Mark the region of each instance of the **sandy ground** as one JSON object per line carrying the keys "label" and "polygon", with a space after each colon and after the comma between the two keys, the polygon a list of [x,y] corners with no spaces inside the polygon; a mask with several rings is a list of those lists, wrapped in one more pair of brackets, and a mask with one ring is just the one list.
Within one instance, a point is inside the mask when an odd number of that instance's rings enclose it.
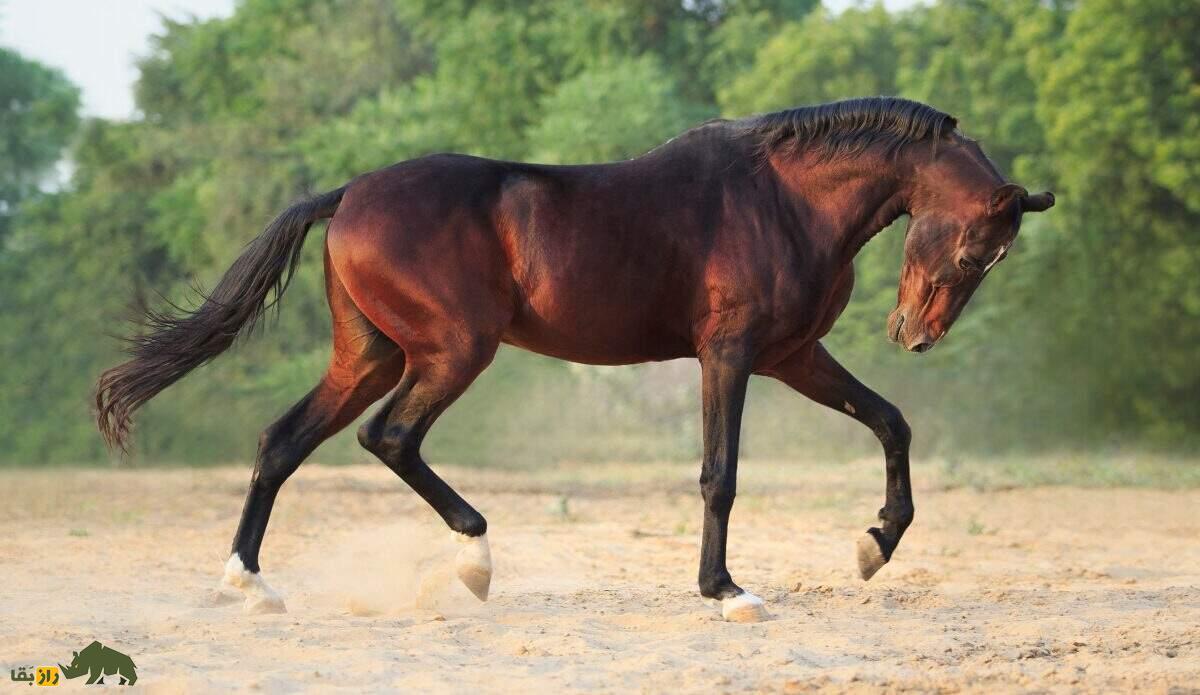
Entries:
{"label": "sandy ground", "polygon": [[247,616],[229,595],[215,590],[248,479],[247,469],[0,471],[0,668],[69,661],[70,653],[97,639],[135,659],[142,687],[161,692],[300,691],[544,692],[1114,692],[1200,693],[1200,491],[1039,488],[985,492],[938,487],[935,470],[917,468],[917,519],[894,558],[869,584],[856,579],[852,546],[881,503],[882,465],[874,460],[829,467],[750,461],[745,463],[731,531],[730,564],[735,580],[767,600],[773,620],[752,625],[726,623],[695,591],[700,510],[693,465],[578,465],[535,473],[441,469],[489,519],[496,572],[491,601],[481,605],[449,576],[455,546],[432,512],[382,466],[304,467],[282,492],[263,551],[264,576],[287,598],[288,615]]}

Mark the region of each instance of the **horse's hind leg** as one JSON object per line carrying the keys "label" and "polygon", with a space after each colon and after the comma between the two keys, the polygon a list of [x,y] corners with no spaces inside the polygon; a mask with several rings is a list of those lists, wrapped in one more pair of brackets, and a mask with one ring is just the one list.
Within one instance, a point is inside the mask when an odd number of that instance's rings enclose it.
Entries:
{"label": "horse's hind leg", "polygon": [[393,382],[374,375],[345,382],[332,368],[311,392],[288,410],[286,414],[266,429],[260,438],[259,450],[241,518],[233,543],[231,555],[225,567],[224,582],[241,590],[246,596],[245,610],[254,613],[285,612],[283,601],[260,577],[259,552],[273,505],[279,489],[300,464],[321,442],[347,425],[371,403],[384,394]]}
{"label": "horse's hind leg", "polygon": [[404,373],[395,391],[379,412],[359,429],[358,437],[361,444],[378,457],[416,492],[438,513],[463,545],[458,554],[456,570],[461,581],[481,600],[487,600],[491,577],[490,553],[486,537],[487,523],[483,516],[469,504],[428,466],[420,454],[420,446],[426,434],[435,421],[467,388],[492,359],[498,346],[498,339],[481,339],[468,346],[458,343],[435,354],[409,355]]}
{"label": "horse's hind leg", "polygon": [[367,177],[349,193],[328,233],[329,254],[349,293],[365,316],[405,352],[404,376],[380,411],[358,430],[358,440],[412,488],[442,517],[464,546],[459,554],[459,577],[479,599],[487,598],[491,572],[485,519],[427,465],[420,453],[421,442],[435,421],[490,363],[514,315],[513,279],[507,254],[478,193],[468,193],[475,184],[439,175]]}
{"label": "horse's hind leg", "polygon": [[246,596],[245,609],[249,612],[284,612],[283,600],[260,578],[259,552],[273,504],[280,487],[318,445],[343,428],[396,384],[404,368],[404,356],[394,343],[375,328],[352,304],[334,275],[327,269],[327,285],[334,326],[334,351],[330,366],[318,385],[262,433],[255,466],[230,557],[225,567],[224,582],[241,590]]}

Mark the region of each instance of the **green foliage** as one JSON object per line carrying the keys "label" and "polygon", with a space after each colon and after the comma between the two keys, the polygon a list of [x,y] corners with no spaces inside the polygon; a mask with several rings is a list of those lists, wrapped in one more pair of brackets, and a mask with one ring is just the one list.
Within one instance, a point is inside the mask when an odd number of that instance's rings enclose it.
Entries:
{"label": "green foliage", "polygon": [[786,23],[758,51],[753,65],[717,92],[723,111],[730,115],[769,111],[863,95],[891,94],[895,92],[895,51],[896,21],[880,4],[870,8],[851,8],[836,16],[821,8],[801,20]]}
{"label": "green foliage", "polygon": [[[1200,339],[1200,246],[1193,241],[1200,215],[1200,13],[1173,0],[946,0],[891,13],[878,4],[832,13],[811,0],[588,0],[568,3],[507,0],[243,0],[229,19],[165,23],[139,67],[138,117],[129,122],[77,121],[78,92],[61,75],[0,50],[0,89],[10,107],[0,115],[0,347],[0,443],[4,461],[91,461],[105,458],[89,414],[91,384],[101,370],[119,360],[117,334],[146,308],[196,301],[192,285],[211,286],[251,236],[299,193],[332,188],[363,172],[426,153],[449,150],[506,158],[578,163],[631,157],[718,113],[729,117],[852,96],[894,93],[929,102],[955,115],[1004,171],[1026,185],[1056,190],[1061,204],[1050,214],[1027,221],[1011,259],[990,276],[944,346],[915,363],[884,340],[884,321],[895,300],[904,224],[873,239],[857,260],[855,297],[826,342],[835,356],[907,412],[918,451],[1021,452],[1126,442],[1178,448],[1194,445],[1200,426],[1200,370],[1193,349]],[[518,463],[576,459],[694,458],[699,446],[697,376],[693,363],[623,368],[580,367],[508,349],[433,430],[427,446],[434,461]],[[214,462],[250,457],[259,431],[312,386],[329,355],[320,243],[310,242],[279,317],[266,332],[155,399],[141,416],[136,442],[144,459]],[[780,384],[755,379],[746,417],[745,454],[758,457],[824,454],[840,458],[877,450],[871,433],[847,418],[805,402]],[[46,195],[37,189],[69,141],[74,174],[65,191]],[[351,435],[323,446],[319,460],[365,459]]]}
{"label": "green foliage", "polygon": [[1086,327],[1063,342],[1063,356],[1078,355],[1103,368],[1087,372],[1084,388],[1096,399],[1094,414],[1105,426],[1123,434],[1145,433],[1168,443],[1194,435],[1200,422],[1200,366],[1193,347],[1200,343],[1200,248],[1195,234],[1200,225],[1200,49],[1200,13],[1190,6],[1168,0],[1096,0],[1081,5],[1070,16],[1059,55],[1042,84],[1039,104],[1064,194],[1064,226],[1074,230],[1062,247],[1062,255],[1090,270],[1087,280],[1074,288],[1077,308],[1087,317]]}
{"label": "green foliage", "polygon": [[636,58],[612,61],[589,68],[562,82],[542,101],[541,120],[529,133],[533,159],[553,163],[579,163],[625,159],[642,153],[711,115],[703,106],[689,105],[681,99],[676,86],[652,54]]}
{"label": "green foliage", "polygon": [[78,126],[79,91],[57,71],[23,58],[11,50],[0,47],[0,243],[4,242],[11,219],[21,202],[36,192],[59,160],[63,149]]}
{"label": "green foliage", "polygon": [[1053,42],[1061,27],[1060,15],[1038,0],[960,0],[919,7],[898,23],[897,48],[903,56],[897,69],[897,85],[904,95],[933,104],[957,117],[969,135],[982,143],[988,154],[1003,172],[1024,174],[1013,166],[1019,157],[1037,158],[1045,149],[1041,126],[1036,117],[1038,79],[1041,65],[1034,61],[1042,47]]}

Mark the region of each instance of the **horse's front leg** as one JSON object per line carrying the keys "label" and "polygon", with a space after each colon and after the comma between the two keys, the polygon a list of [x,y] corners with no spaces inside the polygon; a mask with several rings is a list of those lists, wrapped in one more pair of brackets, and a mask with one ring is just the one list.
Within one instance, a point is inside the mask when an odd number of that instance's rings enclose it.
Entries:
{"label": "horse's front leg", "polygon": [[723,618],[739,622],[752,622],[767,618],[761,599],[745,591],[734,583],[726,566],[726,550],[729,519],[736,491],[737,464],[741,418],[753,356],[741,345],[716,345],[707,347],[700,357],[702,373],[703,427],[704,449],[700,485],[704,503],[704,517],[699,578],[699,587],[703,596],[721,601]]}
{"label": "horse's front leg", "polygon": [[864,580],[870,579],[889,559],[914,516],[909,469],[910,430],[899,410],[859,381],[845,369],[819,343],[810,350],[802,350],[763,373],[781,380],[814,401],[848,415],[870,427],[884,448],[886,467],[886,495],[884,507],[879,511],[880,527],[872,527],[858,542],[858,562],[860,574]]}

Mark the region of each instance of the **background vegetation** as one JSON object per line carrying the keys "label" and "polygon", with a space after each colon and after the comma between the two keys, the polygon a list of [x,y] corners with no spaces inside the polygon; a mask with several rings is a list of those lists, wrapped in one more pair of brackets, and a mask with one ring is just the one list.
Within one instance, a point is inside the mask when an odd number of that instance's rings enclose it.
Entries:
{"label": "background vegetation", "polygon": [[[946,0],[896,13],[869,5],[834,14],[810,0],[591,0],[570,3],[503,0],[243,0],[230,19],[165,23],[140,65],[135,120],[77,119],[78,93],[60,74],[0,50],[0,461],[33,463],[107,461],[88,409],[93,379],[120,358],[115,338],[146,307],[190,300],[191,283],[209,287],[248,241],[288,202],[304,192],[332,189],[360,172],[440,149],[556,163],[630,158],[707,117],[741,115],[852,96],[899,93],[951,112],[1013,179],[1058,193],[1059,207],[1027,223],[1008,263],[991,276],[944,345],[924,357],[901,354],[884,340],[884,320],[895,299],[904,222],[877,237],[860,256],[854,300],[826,343],[855,373],[906,410],[919,454],[1019,457],[1034,452],[1123,448],[1189,450],[1200,426],[1200,244],[1200,7],[1176,0]],[[534,464],[560,459],[693,458],[699,452],[697,370],[693,362],[616,369],[574,366],[504,348],[494,365],[436,427],[428,445],[434,461]],[[303,266],[270,330],[159,397],[141,416],[135,461],[216,462],[250,457],[260,430],[312,386],[328,356],[328,320],[322,289],[319,242],[309,241]],[[744,454],[777,457],[875,451],[869,431],[764,381],[751,395]],[[325,461],[363,457],[345,433],[316,454]],[[62,155],[72,163],[70,182],[51,193],[41,184]]]}

